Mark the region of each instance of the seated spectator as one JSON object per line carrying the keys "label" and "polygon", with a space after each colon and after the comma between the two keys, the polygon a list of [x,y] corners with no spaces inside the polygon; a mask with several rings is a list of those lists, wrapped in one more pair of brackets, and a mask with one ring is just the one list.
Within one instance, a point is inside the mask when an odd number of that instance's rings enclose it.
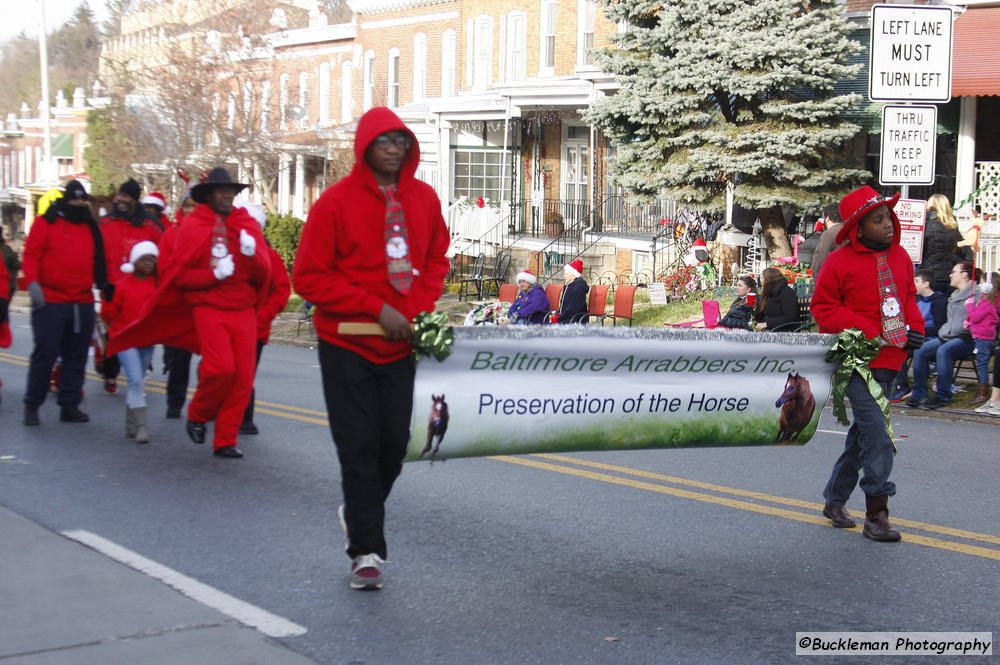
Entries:
{"label": "seated spectator", "polygon": [[744,275],[738,279],[736,287],[736,296],[727,313],[718,323],[721,327],[749,330],[756,298],[756,282],[752,276]]}
{"label": "seated spectator", "polygon": [[977,269],[980,276],[980,283],[966,303],[967,311],[967,319],[966,326],[972,336],[976,350],[977,390],[975,397],[969,402],[969,406],[977,406],[987,402],[990,396],[990,387],[988,381],[988,364],[994,350],[998,327],[1000,323],[1000,303],[997,292],[1000,287],[1000,274],[993,272],[983,274]]}
{"label": "seated spectator", "polygon": [[[947,298],[939,292],[934,290],[934,274],[932,270],[920,269],[914,275],[914,282],[916,290],[916,301],[925,322],[925,334],[928,339],[932,339],[937,336],[938,331],[947,319]],[[910,391],[908,379],[908,373],[915,350],[910,350],[898,374],[890,400],[894,403],[900,402]]]}
{"label": "seated spectator", "polygon": [[756,310],[754,314],[755,329],[759,331],[772,331],[784,326],[783,330],[791,330],[791,324],[799,323],[801,319],[798,302],[795,292],[789,285],[782,273],[776,268],[770,267],[761,272],[762,281]]}
{"label": "seated spectator", "polygon": [[549,302],[544,289],[538,284],[536,276],[526,269],[517,275],[516,280],[519,291],[508,311],[509,317],[512,323],[520,325],[546,323],[549,313]]}
{"label": "seated spectator", "polygon": [[[913,389],[911,395],[905,402],[907,406],[937,409],[950,403],[953,398],[953,373],[955,361],[972,354],[975,349],[970,331],[965,326],[967,315],[966,301],[972,295],[973,287],[972,277],[973,271],[971,264],[963,262],[954,266],[950,275],[950,287],[955,289],[948,301],[946,322],[938,328],[938,337],[928,339],[913,355]],[[928,395],[929,366],[932,361],[936,363],[937,378],[934,394]]]}
{"label": "seated spectator", "polygon": [[562,293],[559,309],[553,321],[560,324],[568,324],[572,323],[587,324],[589,317],[587,298],[589,291],[589,286],[582,276],[583,266],[583,261],[579,258],[564,266],[564,276],[565,286]]}

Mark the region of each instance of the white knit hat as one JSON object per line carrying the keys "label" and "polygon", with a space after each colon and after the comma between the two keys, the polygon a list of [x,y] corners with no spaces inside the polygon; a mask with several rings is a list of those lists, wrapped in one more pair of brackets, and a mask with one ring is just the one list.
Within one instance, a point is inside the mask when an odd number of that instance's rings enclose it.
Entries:
{"label": "white knit hat", "polygon": [[524,281],[530,284],[533,284],[537,283],[537,277],[533,273],[526,269],[525,271],[518,273],[516,277],[516,282]]}
{"label": "white knit hat", "polygon": [[157,257],[159,253],[157,245],[151,241],[142,241],[135,244],[130,251],[129,262],[122,264],[120,268],[121,272],[126,274],[134,272],[134,264],[144,256],[149,255]]}

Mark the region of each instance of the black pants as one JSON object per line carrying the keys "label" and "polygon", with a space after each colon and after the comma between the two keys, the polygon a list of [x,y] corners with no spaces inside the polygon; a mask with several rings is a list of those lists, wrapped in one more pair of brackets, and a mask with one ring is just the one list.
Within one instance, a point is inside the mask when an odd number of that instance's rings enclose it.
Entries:
{"label": "black pants", "polygon": [[384,534],[385,504],[394,482],[400,473],[409,441],[415,370],[412,360],[408,357],[388,364],[375,364],[355,353],[319,340],[319,358],[330,427],[340,461],[346,520],[350,537],[347,553],[349,557],[372,553],[387,559],[387,548]]}
{"label": "black pants", "polygon": [[24,403],[27,408],[38,408],[44,401],[48,392],[52,370],[57,358],[62,357],[57,403],[63,406],[79,406],[85,375],[86,363],[94,329],[94,303],[70,304],[49,303],[43,307],[32,311],[31,318],[34,346],[30,359]]}
{"label": "black pants", "polygon": [[190,375],[190,367],[192,355],[189,351],[176,347],[164,346],[164,362],[168,375],[166,391],[168,408],[174,408],[181,409],[185,403]]}
{"label": "black pants", "polygon": [[119,361],[117,354],[104,357],[101,370],[101,375],[106,379],[116,379],[121,369],[120,359]]}
{"label": "black pants", "polygon": [[[255,399],[255,387],[251,392],[250,398],[243,417],[243,424],[253,423]],[[265,343],[259,340],[256,342],[256,353],[255,372],[259,365],[261,356]]]}

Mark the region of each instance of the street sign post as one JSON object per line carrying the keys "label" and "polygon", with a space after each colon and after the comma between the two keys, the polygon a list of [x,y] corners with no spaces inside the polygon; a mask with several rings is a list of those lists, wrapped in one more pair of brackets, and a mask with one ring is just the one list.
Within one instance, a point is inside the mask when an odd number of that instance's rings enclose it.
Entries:
{"label": "street sign post", "polygon": [[869,98],[873,101],[947,103],[951,98],[952,47],[953,43],[953,14],[950,6],[915,6],[876,4],[871,9]]}
{"label": "street sign post", "polygon": [[884,185],[932,185],[935,179],[937,110],[936,106],[898,105],[887,105],[883,108],[880,157],[879,182]]}
{"label": "street sign post", "polygon": [[901,232],[900,245],[909,253],[911,260],[914,264],[920,264],[922,260],[923,238],[925,226],[926,210],[926,201],[921,200],[899,199],[894,209],[900,224]]}

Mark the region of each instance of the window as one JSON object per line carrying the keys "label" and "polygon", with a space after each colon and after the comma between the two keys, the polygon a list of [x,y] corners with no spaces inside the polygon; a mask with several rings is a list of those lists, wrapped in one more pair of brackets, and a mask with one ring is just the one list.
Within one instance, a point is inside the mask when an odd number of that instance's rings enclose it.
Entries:
{"label": "window", "polygon": [[577,62],[578,66],[589,66],[594,64],[591,51],[594,47],[596,4],[594,0],[579,0],[578,15],[578,55]]}
{"label": "window", "polygon": [[557,9],[556,0],[541,0],[541,10],[539,72],[539,76],[554,76],[556,39],[556,23]]}
{"label": "window", "polygon": [[219,93],[214,93],[212,97],[212,126],[210,142],[211,145],[218,145],[220,140],[218,131],[221,100]]}
{"label": "window", "polygon": [[262,83],[261,98],[261,123],[260,128],[263,133],[267,133],[269,130],[270,110],[271,96],[271,81],[265,81]]}
{"label": "window", "polygon": [[485,15],[480,15],[475,19],[474,32],[474,39],[473,88],[477,90],[486,89],[492,81],[492,51],[492,17]]}
{"label": "window", "polygon": [[496,201],[500,199],[501,180],[503,173],[504,150],[477,150],[459,149],[454,152],[453,166],[454,170],[453,187],[453,194],[456,199],[461,196],[465,196],[470,200],[475,200],[480,196]]}
{"label": "window", "polygon": [[441,97],[454,97],[456,85],[456,77],[457,35],[454,30],[450,29],[445,31],[442,35],[441,76]]}
{"label": "window", "polygon": [[505,80],[509,82],[526,80],[526,29],[527,17],[524,12],[516,11],[508,14],[507,21],[505,63]]}
{"label": "window", "polygon": [[341,122],[349,122],[353,116],[353,62],[347,61],[341,64]]}
{"label": "window", "polygon": [[307,125],[308,95],[309,75],[306,71],[299,74],[299,89],[298,102],[299,110],[298,124],[300,128],[304,129]]}
{"label": "window", "polygon": [[227,107],[226,111],[227,115],[227,120],[226,125],[228,130],[231,132],[235,129],[237,112],[236,105],[236,95],[234,92],[230,92],[227,97]]}
{"label": "window", "polygon": [[280,121],[279,126],[281,130],[286,130],[288,126],[287,123],[287,109],[289,102],[289,75],[286,73],[280,75],[279,80],[279,105]]}
{"label": "window", "polygon": [[399,91],[400,85],[400,53],[398,48],[393,48],[389,50],[388,59],[388,98],[387,105],[391,108],[399,107],[400,99]]}
{"label": "window", "polygon": [[423,33],[418,33],[414,36],[413,49],[413,93],[412,97],[414,101],[425,98],[426,96],[427,72],[427,36]]}
{"label": "window", "polygon": [[254,87],[252,82],[248,81],[243,83],[242,114],[243,128],[249,129],[251,124],[251,115],[253,111],[254,97]]}
{"label": "window", "polygon": [[319,82],[318,91],[319,113],[318,122],[320,126],[326,126],[330,124],[329,104],[330,90],[330,67],[329,63],[324,62],[319,65]]}
{"label": "window", "polygon": [[364,54],[363,69],[363,97],[362,102],[363,112],[367,111],[373,107],[374,103],[375,71],[374,72],[375,56],[374,51],[369,50]]}

